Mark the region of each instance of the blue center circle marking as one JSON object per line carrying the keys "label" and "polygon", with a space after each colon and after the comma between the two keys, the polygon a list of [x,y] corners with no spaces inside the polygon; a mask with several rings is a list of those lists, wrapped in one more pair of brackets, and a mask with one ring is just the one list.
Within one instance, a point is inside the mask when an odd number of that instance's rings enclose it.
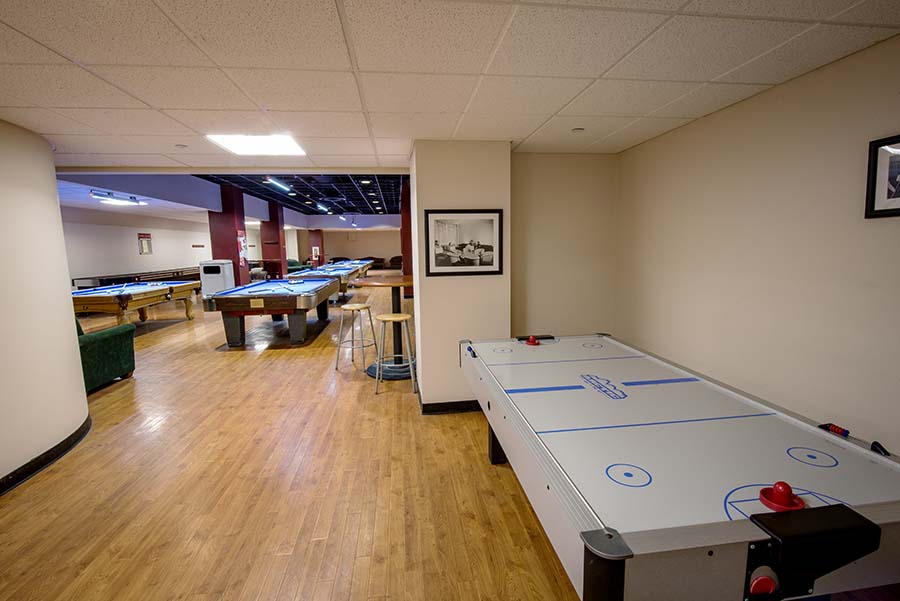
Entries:
{"label": "blue center circle marking", "polygon": [[810,466],[824,468],[833,468],[839,465],[838,459],[832,455],[816,449],[801,447],[790,447],[786,452],[788,456],[795,460]]}
{"label": "blue center circle marking", "polygon": [[619,485],[634,488],[642,488],[650,485],[653,480],[652,475],[646,470],[637,465],[621,463],[616,463],[608,466],[605,471],[606,475],[610,480]]}
{"label": "blue center circle marking", "polygon": [[592,349],[603,348],[604,344],[597,342],[587,342],[589,343],[585,343],[582,345],[585,349],[586,348]]}
{"label": "blue center circle marking", "polygon": [[498,353],[512,353],[513,351],[514,350],[508,347],[500,347],[498,348],[493,349],[493,352]]}

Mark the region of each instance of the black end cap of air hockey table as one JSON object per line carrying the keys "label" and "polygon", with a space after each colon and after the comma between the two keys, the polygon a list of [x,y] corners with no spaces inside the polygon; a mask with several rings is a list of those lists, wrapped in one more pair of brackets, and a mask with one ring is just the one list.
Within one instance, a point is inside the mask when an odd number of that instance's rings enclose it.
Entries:
{"label": "black end cap of air hockey table", "polygon": [[[750,520],[772,538],[749,543],[748,558],[744,597],[765,601],[808,595],[813,591],[815,580],[877,550],[880,545],[881,527],[847,506],[835,505],[790,511],[750,515]],[[756,575],[766,568],[772,569],[777,581],[777,588],[773,594],[750,595],[750,587]]]}

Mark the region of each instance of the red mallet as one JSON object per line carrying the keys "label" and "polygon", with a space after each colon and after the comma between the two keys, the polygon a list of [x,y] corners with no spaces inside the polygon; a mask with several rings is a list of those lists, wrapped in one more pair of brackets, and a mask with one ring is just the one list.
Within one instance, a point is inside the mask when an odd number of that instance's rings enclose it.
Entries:
{"label": "red mallet", "polygon": [[533,335],[531,335],[524,344],[531,346],[535,346],[540,345],[540,341]]}
{"label": "red mallet", "polygon": [[766,487],[761,489],[759,497],[760,501],[767,507],[777,512],[789,511],[802,509],[806,506],[804,501],[798,496],[794,494],[791,486],[787,482],[780,481],[775,483],[772,487]]}

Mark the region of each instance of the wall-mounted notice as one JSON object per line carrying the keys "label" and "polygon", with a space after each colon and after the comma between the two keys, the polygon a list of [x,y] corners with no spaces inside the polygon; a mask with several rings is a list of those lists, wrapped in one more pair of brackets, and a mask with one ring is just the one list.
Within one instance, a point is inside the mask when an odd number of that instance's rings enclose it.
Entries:
{"label": "wall-mounted notice", "polygon": [[152,255],[152,237],[150,233],[137,233],[138,241],[138,247],[140,255]]}

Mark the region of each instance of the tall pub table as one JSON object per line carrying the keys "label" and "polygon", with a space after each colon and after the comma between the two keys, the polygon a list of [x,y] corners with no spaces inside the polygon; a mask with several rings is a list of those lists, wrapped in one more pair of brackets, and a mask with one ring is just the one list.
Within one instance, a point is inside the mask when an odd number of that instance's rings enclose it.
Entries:
{"label": "tall pub table", "polygon": [[[386,276],[371,276],[353,279],[349,285],[353,287],[374,287],[379,288],[390,287],[392,299],[392,313],[402,313],[401,300],[401,288],[413,286],[413,275],[388,275]],[[402,380],[410,378],[409,369],[402,359],[403,349],[401,326],[399,322],[392,323],[393,331],[393,365],[384,365],[382,372],[382,378],[386,380]],[[377,365],[373,364],[365,370],[370,377],[376,377]],[[412,355],[412,348],[409,353]]]}

